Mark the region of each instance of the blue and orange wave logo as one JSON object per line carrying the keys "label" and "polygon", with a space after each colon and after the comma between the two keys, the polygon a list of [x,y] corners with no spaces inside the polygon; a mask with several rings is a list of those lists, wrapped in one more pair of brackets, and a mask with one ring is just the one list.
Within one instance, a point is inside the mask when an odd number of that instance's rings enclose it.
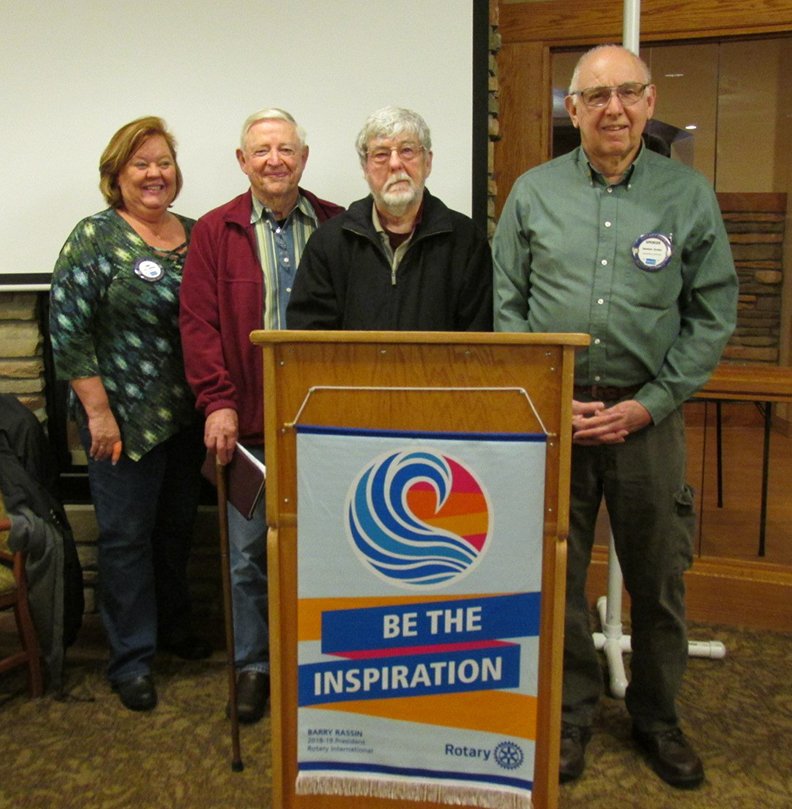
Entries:
{"label": "blue and orange wave logo", "polygon": [[362,471],[350,488],[346,504],[346,522],[348,535],[357,554],[364,564],[379,576],[406,589],[436,588],[447,585],[468,574],[478,563],[487,549],[491,533],[491,508],[486,492],[472,471],[458,460],[431,450],[407,450],[387,453],[377,458]]}

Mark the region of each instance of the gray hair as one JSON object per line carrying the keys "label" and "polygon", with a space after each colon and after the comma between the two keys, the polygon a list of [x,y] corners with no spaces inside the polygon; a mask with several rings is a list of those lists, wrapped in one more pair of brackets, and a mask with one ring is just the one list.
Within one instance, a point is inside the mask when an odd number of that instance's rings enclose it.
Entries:
{"label": "gray hair", "polygon": [[306,134],[304,129],[299,125],[291,114],[284,110],[279,108],[264,108],[248,116],[242,127],[240,139],[240,147],[244,152],[246,137],[252,126],[261,121],[266,120],[283,120],[295,126],[296,134],[302,147],[306,146]]}
{"label": "gray hair", "polygon": [[583,66],[590,58],[595,57],[605,50],[612,49],[618,49],[629,53],[643,72],[645,83],[650,84],[652,80],[651,72],[647,64],[637,55],[628,49],[620,45],[614,44],[602,44],[594,47],[584,53],[578,61],[574,69],[570,83],[568,92],[571,95],[583,88],[577,86],[579,75]]}
{"label": "gray hair", "polygon": [[366,120],[356,139],[356,149],[362,165],[366,164],[368,143],[373,139],[380,138],[388,139],[405,132],[414,133],[426,152],[431,151],[431,136],[429,128],[424,119],[417,113],[409,109],[392,106],[387,106],[372,113]]}

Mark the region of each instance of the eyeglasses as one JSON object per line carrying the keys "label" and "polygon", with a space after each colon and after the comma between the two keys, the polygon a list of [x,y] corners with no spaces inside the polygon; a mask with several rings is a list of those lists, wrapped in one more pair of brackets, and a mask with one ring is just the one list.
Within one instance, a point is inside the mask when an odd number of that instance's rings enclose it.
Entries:
{"label": "eyeglasses", "polygon": [[569,95],[579,95],[585,105],[591,108],[603,108],[609,104],[613,94],[617,95],[623,106],[631,106],[635,104],[643,97],[645,89],[649,86],[649,83],[630,82],[615,86],[597,86],[584,89],[580,91],[574,91]]}
{"label": "eyeglasses", "polygon": [[393,152],[397,153],[400,160],[404,163],[408,163],[416,159],[419,154],[424,151],[424,147],[411,143],[406,143],[391,147],[379,147],[367,153],[367,157],[374,165],[381,166],[389,162]]}

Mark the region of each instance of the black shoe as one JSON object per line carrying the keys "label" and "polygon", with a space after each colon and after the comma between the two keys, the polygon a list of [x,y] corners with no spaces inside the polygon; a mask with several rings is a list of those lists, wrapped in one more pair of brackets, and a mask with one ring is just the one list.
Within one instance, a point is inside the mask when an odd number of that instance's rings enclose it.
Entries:
{"label": "black shoe", "polygon": [[[269,674],[256,671],[242,671],[237,678],[236,690],[237,702],[237,716],[240,723],[251,724],[259,721],[264,715],[268,705],[270,693],[270,681]],[[230,707],[227,706],[226,714],[230,717]]]}
{"label": "black shoe", "polygon": [[590,728],[571,724],[562,721],[559,769],[559,783],[566,783],[580,777],[583,772],[585,764],[585,749],[591,737]]}
{"label": "black shoe", "polygon": [[157,704],[157,695],[153,680],[150,673],[112,684],[113,690],[117,692],[121,701],[126,708],[133,711],[148,711],[154,709]]}
{"label": "black shoe", "polygon": [[210,657],[213,652],[211,644],[206,641],[195,636],[185,636],[161,643],[159,648],[180,658],[187,660],[198,660]]}
{"label": "black shoe", "polygon": [[670,785],[679,788],[694,788],[699,786],[704,778],[704,769],[701,761],[679,728],[674,728],[656,733],[645,733],[633,728],[633,738],[637,745],[646,755],[651,766],[661,779]]}

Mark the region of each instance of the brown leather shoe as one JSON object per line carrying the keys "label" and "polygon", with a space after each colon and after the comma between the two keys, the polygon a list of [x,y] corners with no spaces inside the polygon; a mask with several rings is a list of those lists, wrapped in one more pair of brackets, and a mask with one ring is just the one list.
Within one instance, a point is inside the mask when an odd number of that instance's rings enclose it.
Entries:
{"label": "brown leather shoe", "polygon": [[590,728],[570,724],[562,721],[559,769],[559,783],[565,783],[577,779],[583,772],[585,764],[585,749],[591,737]]}
{"label": "brown leather shoe", "polygon": [[[270,692],[270,681],[269,674],[256,671],[243,671],[238,674],[236,690],[237,694],[237,715],[240,723],[251,724],[260,720],[265,714],[269,700]],[[230,714],[228,708],[226,714]]]}
{"label": "brown leather shoe", "polygon": [[633,728],[633,738],[639,748],[645,753],[651,766],[661,779],[673,787],[691,789],[699,786],[704,778],[703,764],[679,728],[674,728],[656,733],[645,733]]}

